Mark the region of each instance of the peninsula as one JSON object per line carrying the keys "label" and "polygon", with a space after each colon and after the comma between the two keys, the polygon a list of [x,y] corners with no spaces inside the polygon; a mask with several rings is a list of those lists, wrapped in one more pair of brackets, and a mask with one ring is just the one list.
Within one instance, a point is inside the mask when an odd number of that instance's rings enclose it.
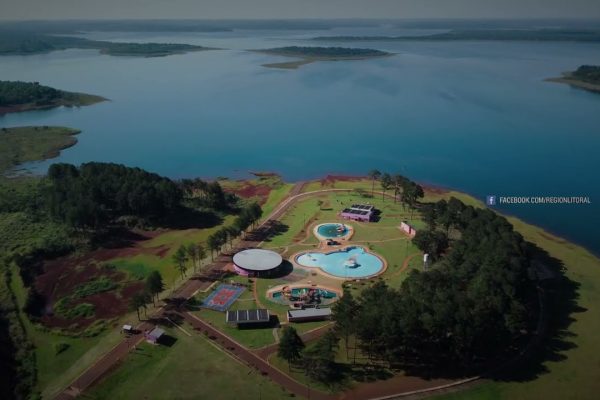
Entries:
{"label": "peninsula", "polygon": [[53,51],[75,48],[80,49],[97,49],[103,54],[118,56],[159,57],[185,53],[194,51],[209,50],[215,50],[212,48],[195,45],[171,43],[124,43],[93,40],[72,36],[60,36],[47,34],[0,31],[0,55],[27,55],[45,53]]}
{"label": "peninsula", "polygon": [[573,87],[579,88],[600,94],[600,66],[582,65],[577,70],[563,73],[563,77],[551,78],[547,79],[547,81],[567,84]]}
{"label": "peninsula", "polygon": [[29,126],[27,127],[0,128],[0,174],[4,174],[13,168],[23,163],[27,162],[44,160],[57,157],[61,150],[71,147],[77,143],[75,136],[81,132],[75,129],[65,127]]}
{"label": "peninsula", "polygon": [[263,67],[289,69],[296,69],[303,65],[318,61],[337,61],[360,60],[390,56],[392,53],[373,49],[334,47],[311,47],[289,46],[255,51],[267,54],[298,58],[298,60],[286,62],[263,64]]}
{"label": "peninsula", "polygon": [[0,81],[0,115],[14,112],[18,112],[52,108],[61,106],[72,107],[77,107],[90,105],[108,100],[103,97],[89,94],[70,92],[60,90],[47,86],[42,85],[37,82],[7,81]]}

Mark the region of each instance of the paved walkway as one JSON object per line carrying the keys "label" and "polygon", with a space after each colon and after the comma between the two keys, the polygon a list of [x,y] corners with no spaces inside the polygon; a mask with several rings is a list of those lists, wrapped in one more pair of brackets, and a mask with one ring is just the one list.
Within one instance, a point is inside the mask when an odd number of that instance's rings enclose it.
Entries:
{"label": "paved walkway", "polygon": [[[184,312],[180,314],[198,330],[209,333],[229,353],[245,363],[257,369],[262,373],[291,392],[299,396],[320,400],[327,400],[352,398],[365,399],[383,396],[397,396],[404,391],[430,388],[440,383],[417,378],[403,377],[395,377],[389,380],[360,385],[354,389],[336,396],[312,390],[269,364],[266,358],[276,350],[275,344],[252,352],[231,338],[189,313]],[[240,249],[259,246],[268,237],[275,222],[296,202],[314,195],[333,192],[351,192],[353,189],[326,189],[301,193],[305,182],[300,182],[293,187],[288,197],[253,231],[247,234],[234,249],[219,255],[201,276],[192,276],[167,299],[167,306],[160,309],[150,317],[155,320],[163,318],[166,309],[178,310],[177,305],[192,297],[197,291],[206,289],[222,275],[222,270],[231,260],[231,256]],[[118,364],[130,351],[134,346],[144,341],[143,332],[123,340],[91,366],[54,398],[58,400],[67,400],[74,399]],[[318,337],[331,326],[327,326],[302,334],[303,340],[311,340]],[[152,328],[154,324],[143,321],[137,328],[140,332]]]}

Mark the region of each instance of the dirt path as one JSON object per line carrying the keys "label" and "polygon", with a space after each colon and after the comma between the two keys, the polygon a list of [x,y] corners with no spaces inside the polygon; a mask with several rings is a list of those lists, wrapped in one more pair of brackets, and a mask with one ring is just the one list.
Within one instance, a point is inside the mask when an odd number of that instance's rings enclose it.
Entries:
{"label": "dirt path", "polygon": [[[312,390],[269,364],[266,358],[276,350],[276,344],[255,351],[251,351],[234,340],[186,311],[181,315],[199,331],[209,332],[209,336],[213,336],[224,351],[256,369],[297,396],[320,400],[349,399],[367,399],[379,397],[394,397],[406,392],[427,390],[452,382],[440,380],[427,380],[422,378],[398,376],[385,381],[362,384],[351,390],[338,395],[332,395]],[[184,301],[192,297],[197,291],[206,289],[222,275],[222,270],[231,260],[232,255],[239,249],[250,247],[258,247],[267,237],[274,221],[282,217],[289,207],[298,201],[319,194],[335,192],[351,192],[353,189],[325,189],[302,193],[304,182],[300,182],[293,187],[289,195],[254,231],[249,233],[232,250],[220,255],[209,265],[201,276],[193,276],[182,284],[169,299]],[[85,371],[66,388],[55,397],[55,399],[66,400],[74,399],[117,365],[130,351],[133,347],[143,341],[143,334],[141,333],[122,341]],[[330,325],[302,334],[303,339],[308,341],[319,337]],[[148,322],[143,322],[135,328],[141,332],[154,326]],[[151,318],[160,320],[164,315],[164,308],[160,308]],[[405,261],[402,269],[408,266],[409,258]]]}
{"label": "dirt path", "polygon": [[216,342],[224,349],[235,357],[239,359],[252,368],[257,369],[263,376],[267,376],[274,382],[284,387],[295,395],[312,399],[323,400],[332,400],[336,397],[318,391],[312,390],[271,365],[257,354],[246,348],[231,338],[200,319],[186,312],[182,314],[186,321],[192,325],[196,330],[206,333],[210,339]]}

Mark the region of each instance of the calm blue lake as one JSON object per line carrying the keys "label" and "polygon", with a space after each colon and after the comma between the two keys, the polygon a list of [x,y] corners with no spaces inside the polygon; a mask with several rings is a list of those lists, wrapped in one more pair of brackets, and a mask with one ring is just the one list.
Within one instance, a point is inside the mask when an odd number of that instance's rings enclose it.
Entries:
{"label": "calm blue lake", "polygon": [[[398,53],[392,57],[362,61],[312,63],[297,70],[266,69],[260,65],[288,59],[243,50],[310,43],[302,39],[320,34],[347,34],[343,32],[295,31],[238,31],[222,33],[93,33],[90,38],[126,41],[155,41],[199,44],[227,49],[158,58],[110,57],[91,50],[68,50],[43,55],[0,57],[0,79],[36,81],[62,89],[103,95],[111,100],[91,107],[31,112],[0,117],[0,126],[31,125],[65,125],[82,129],[78,144],[50,162],[111,161],[139,167],[175,178],[187,177],[246,176],[248,171],[277,171],[289,180],[312,179],[328,174],[363,174],[373,168],[404,174],[422,182],[465,191],[483,199],[487,195],[589,195],[592,205],[497,206],[502,212],[513,214],[581,244],[600,254],[600,95],[543,80],[584,64],[600,64],[600,45],[565,43],[464,42],[404,42],[348,43],[344,46],[376,48]],[[383,28],[371,33],[357,30],[357,34],[404,34],[396,30],[387,33]],[[35,172],[44,172],[50,161],[30,166]]]}

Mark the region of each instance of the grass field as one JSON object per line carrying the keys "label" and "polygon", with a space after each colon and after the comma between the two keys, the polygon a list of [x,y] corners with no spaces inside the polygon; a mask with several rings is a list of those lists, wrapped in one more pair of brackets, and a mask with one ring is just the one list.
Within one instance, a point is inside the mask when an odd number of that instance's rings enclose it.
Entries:
{"label": "grass field", "polygon": [[74,129],[63,127],[17,127],[13,128],[2,128],[0,131],[0,175],[15,166],[27,162],[47,159],[58,156],[61,150],[72,146],[76,144],[78,140],[73,136],[81,132]]}
{"label": "grass field", "polygon": [[[600,391],[600,343],[594,336],[600,329],[600,260],[583,249],[514,218],[508,219],[524,237],[544,249],[552,256],[563,261],[566,276],[577,285],[577,309],[567,317],[571,320],[558,334],[541,368],[520,381],[485,381],[471,388],[437,397],[444,399],[594,399]],[[177,342],[171,347],[145,345],[89,393],[91,398],[200,398],[241,398],[240,393],[257,399],[259,387],[263,399],[288,397],[278,387],[228,357],[195,332],[190,337],[177,330],[169,330]],[[397,228],[400,220],[411,219],[410,213],[388,198],[382,200],[381,195],[366,199],[354,192],[327,194],[297,202],[281,220],[288,229],[264,243],[263,247],[276,249],[288,256],[298,251],[313,248],[317,243],[310,228],[315,223],[337,221],[336,213],[343,207],[356,202],[370,202],[381,210],[382,221],[370,224],[350,222],[356,230],[352,241],[369,247],[388,261],[388,269],[382,276],[390,286],[398,287],[411,269],[421,268],[421,260],[418,251]],[[42,346],[37,351],[40,367],[40,386],[46,387],[45,394],[62,385],[115,342],[112,332],[103,338],[93,338],[88,341],[33,331],[33,340]],[[197,313],[247,347],[256,348],[275,342],[272,329],[242,330],[226,326],[223,313],[203,310]],[[153,269],[159,270],[175,281],[177,274],[168,255],[163,258],[145,254],[114,261],[118,267],[141,276]],[[211,230],[170,231],[144,243],[147,247],[169,246],[172,252],[179,244],[204,240]],[[256,283],[258,300],[283,319],[287,307],[269,301],[266,297],[267,288],[287,282],[281,279],[258,279]],[[468,204],[484,206],[475,199],[459,192],[428,192],[425,201],[433,201],[454,196]],[[231,309],[252,308],[257,306],[249,288]],[[291,185],[270,191],[268,203],[273,210],[278,199],[284,199]],[[371,181],[365,180],[358,182],[342,182],[332,185],[338,187],[371,189]],[[53,352],[54,344],[65,339],[72,347],[57,356]],[[324,323],[293,324],[300,333],[319,327]],[[287,371],[287,363],[271,358],[272,362],[283,371]],[[319,182],[306,185],[304,191],[321,189]],[[419,229],[423,223],[413,214],[411,222]],[[366,286],[352,283],[356,296]],[[298,369],[291,375],[302,381],[306,379]],[[404,263],[412,254],[406,270],[401,269]],[[247,278],[233,277],[237,281],[247,283]],[[319,278],[329,284],[333,284],[330,278]],[[327,390],[324,386],[314,385],[318,389]]]}
{"label": "grass field", "polygon": [[[577,285],[577,305],[579,309],[568,315],[569,325],[560,331],[557,338],[549,350],[552,353],[547,356],[540,372],[530,379],[517,382],[508,382],[486,381],[472,389],[438,397],[442,399],[464,399],[468,400],[491,399],[596,399],[600,390],[600,344],[595,333],[600,332],[600,260],[584,249],[546,232],[541,229],[509,216],[509,220],[524,237],[544,249],[552,256],[563,261],[565,276]],[[450,192],[456,197],[481,205],[474,199],[463,194]]]}
{"label": "grass field", "polygon": [[[205,242],[209,235],[219,229],[224,225],[230,224],[235,217],[227,215],[222,224],[211,228],[168,231],[157,236],[151,239],[140,243],[142,247],[148,249],[164,247],[169,249],[161,256],[153,254],[143,253],[132,255],[131,257],[117,258],[106,261],[105,263],[113,265],[119,270],[126,272],[134,279],[143,279],[151,272],[155,270],[160,272],[166,285],[173,286],[181,277],[172,260],[172,256],[181,245],[186,245],[190,243],[199,243],[203,245],[207,253],[207,258],[202,262],[205,266],[210,260],[210,252]],[[188,264],[188,272],[192,272],[192,267]]]}
{"label": "grass field", "polygon": [[[126,359],[117,370],[91,389],[85,398],[93,399],[253,399],[278,400],[290,396],[278,386],[230,357],[204,337],[195,333],[190,336],[174,328],[167,328],[167,334],[176,339],[172,347],[143,344]],[[184,326],[187,331],[194,332],[191,328]]]}

